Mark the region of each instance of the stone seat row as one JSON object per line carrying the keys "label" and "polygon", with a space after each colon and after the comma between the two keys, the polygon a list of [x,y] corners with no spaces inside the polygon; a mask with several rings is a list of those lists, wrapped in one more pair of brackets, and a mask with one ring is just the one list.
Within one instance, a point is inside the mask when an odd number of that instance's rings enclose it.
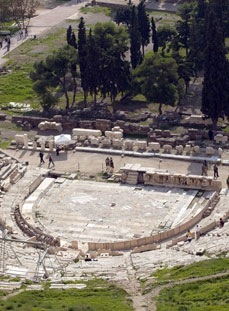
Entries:
{"label": "stone seat row", "polygon": [[35,235],[36,240],[44,243],[48,245],[55,246],[60,246],[60,242],[58,238],[54,238],[54,237],[43,232],[39,229],[32,226],[25,220],[21,213],[19,205],[18,204],[15,208],[14,213],[14,218],[16,222],[19,227],[24,233],[30,237],[34,237]]}

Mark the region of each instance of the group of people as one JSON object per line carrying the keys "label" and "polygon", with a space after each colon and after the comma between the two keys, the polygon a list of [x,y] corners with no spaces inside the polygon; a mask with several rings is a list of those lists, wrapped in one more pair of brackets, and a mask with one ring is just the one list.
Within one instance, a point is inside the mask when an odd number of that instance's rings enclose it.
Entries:
{"label": "group of people", "polygon": [[[48,167],[49,169],[52,164],[52,167],[55,167],[55,165],[51,154],[49,154],[48,157],[48,162],[49,160]],[[41,150],[39,154],[40,160],[40,165],[45,164],[44,158],[44,154]]]}
{"label": "group of people", "polygon": [[109,171],[109,169],[112,173],[114,168],[114,163],[112,157],[109,158],[108,156],[105,161],[106,167],[106,171]]}
{"label": "group of people", "polygon": [[[198,225],[197,224],[195,231],[195,237],[197,241],[200,237],[201,233],[201,227]],[[192,234],[190,230],[188,230],[186,234],[186,238],[188,242],[191,242],[194,236],[193,232]],[[223,218],[220,218],[218,224],[218,225],[220,228],[224,227],[224,222]]]}
{"label": "group of people", "polygon": [[[208,163],[205,159],[202,165],[202,176],[208,176]],[[214,174],[214,178],[217,179],[219,176],[218,167],[216,163],[215,163],[213,167]]]}
{"label": "group of people", "polygon": [[1,50],[3,48],[4,40],[6,44],[5,47],[7,49],[7,53],[9,50],[10,52],[11,40],[10,36],[8,36],[3,40],[4,39],[0,38],[0,48]]}
{"label": "group of people", "polygon": [[22,39],[23,39],[24,36],[25,40],[28,36],[28,29],[27,26],[24,30],[24,32],[22,28],[19,32],[19,38]]}

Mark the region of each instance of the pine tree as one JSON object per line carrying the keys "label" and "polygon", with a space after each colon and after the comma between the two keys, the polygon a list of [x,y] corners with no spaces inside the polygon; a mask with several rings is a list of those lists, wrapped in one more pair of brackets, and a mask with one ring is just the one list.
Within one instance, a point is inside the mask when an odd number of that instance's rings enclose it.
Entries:
{"label": "pine tree", "polygon": [[157,34],[156,25],[153,17],[152,15],[151,21],[152,37],[153,49],[154,53],[158,52],[158,41]]}
{"label": "pine tree", "polygon": [[82,18],[81,16],[80,21],[78,28],[78,56],[80,69],[81,79],[81,87],[83,88],[84,94],[84,104],[86,104],[87,91],[86,82],[85,84],[86,65],[87,49],[86,32],[85,25],[83,17]]}
{"label": "pine tree", "polygon": [[149,41],[150,35],[150,26],[149,19],[146,13],[145,6],[145,0],[141,0],[137,8],[138,8],[138,19],[139,31],[141,35],[141,39],[142,51],[143,57],[144,55],[144,47],[148,45],[150,40]]}
{"label": "pine tree", "polygon": [[132,68],[136,68],[138,64],[139,64],[142,62],[141,45],[141,35],[139,31],[138,20],[137,18],[135,6],[133,6],[132,9],[131,19],[130,34],[130,46],[131,58],[131,62]]}
{"label": "pine tree", "polygon": [[221,23],[213,6],[211,6],[209,12],[207,25],[206,38],[206,44],[204,70],[204,78],[202,94],[202,106],[201,110],[205,116],[212,119],[213,130],[215,130],[217,126],[218,118],[223,117],[228,108],[228,80],[226,68],[229,68],[226,59],[226,52],[223,31]]}

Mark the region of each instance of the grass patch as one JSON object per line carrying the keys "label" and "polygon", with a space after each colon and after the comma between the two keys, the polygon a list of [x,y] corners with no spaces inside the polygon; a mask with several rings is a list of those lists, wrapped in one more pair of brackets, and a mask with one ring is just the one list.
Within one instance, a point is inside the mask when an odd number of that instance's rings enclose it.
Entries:
{"label": "grass patch", "polygon": [[210,259],[195,263],[185,266],[181,265],[168,269],[166,267],[155,272],[151,277],[156,278],[155,282],[148,284],[145,288],[143,284],[144,292],[148,292],[159,285],[166,284],[170,282],[188,279],[193,278],[202,277],[219,273],[226,272],[229,268],[229,258],[219,258],[215,259]]}
{"label": "grass patch", "polygon": [[0,104],[7,103],[11,102],[11,101],[23,103],[32,102],[35,95],[35,94],[32,88],[32,82],[29,77],[29,74],[32,68],[32,65],[26,65],[18,69],[13,69],[12,72],[2,76],[0,76]]}
{"label": "grass patch", "polygon": [[178,285],[171,288],[165,289],[161,291],[157,299],[157,311],[210,311],[228,311],[229,299],[228,293],[229,283],[229,277],[223,277],[221,278],[213,279],[204,281],[200,281],[187,284]]}
{"label": "grass patch", "polygon": [[106,7],[96,6],[92,6],[94,7],[82,7],[80,10],[80,12],[84,14],[91,13],[102,13],[107,16],[111,16],[112,12],[112,10],[110,8]]}
{"label": "grass patch", "polygon": [[48,310],[63,311],[108,311],[112,310],[117,311],[129,311],[133,310],[132,306],[124,290],[104,281],[97,280],[93,281],[87,282],[87,288],[80,290],[71,289],[67,290],[61,290],[47,289],[43,291],[26,291],[16,296],[10,298],[6,301],[1,301],[0,306],[1,311],[11,310],[20,311],[44,311]]}

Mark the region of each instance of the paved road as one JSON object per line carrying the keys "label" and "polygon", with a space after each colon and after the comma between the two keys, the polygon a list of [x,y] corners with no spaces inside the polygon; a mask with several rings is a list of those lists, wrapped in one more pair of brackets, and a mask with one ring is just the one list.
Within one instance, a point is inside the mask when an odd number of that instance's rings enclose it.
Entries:
{"label": "paved road", "polygon": [[[47,10],[38,10],[38,16],[31,19],[29,30],[29,34],[28,38],[24,38],[24,37],[20,39],[18,34],[15,34],[11,39],[11,46],[10,50],[14,49],[27,40],[32,38],[35,34],[39,36],[46,31],[52,28],[66,19],[74,18],[75,20],[78,16],[80,8],[86,4],[84,3],[89,1],[85,0],[78,4],[79,0],[73,0],[68,2],[53,9]],[[5,43],[3,47],[0,51],[0,66],[3,66],[7,62],[7,58],[2,58],[8,54]]]}
{"label": "paved road", "polygon": [[[115,171],[119,170],[119,168],[123,166],[127,163],[140,163],[142,166],[166,169],[170,172],[175,172],[184,174],[188,174],[201,175],[201,163],[189,162],[177,160],[164,159],[159,162],[159,158],[151,158],[127,157],[129,156],[122,157],[118,155],[111,155],[87,152],[75,152],[69,151],[68,153],[62,152],[57,157],[53,152],[53,157],[55,164],[55,170],[62,172],[75,172],[79,169],[81,173],[84,173],[93,175],[98,173],[105,169],[105,160],[107,156],[112,156],[114,161]],[[13,150],[5,150],[8,154],[17,158],[22,162],[27,161],[32,165],[39,166],[39,151]],[[224,166],[219,166],[219,178],[222,182],[224,189],[226,186],[226,181],[228,174],[228,169]],[[45,155],[45,163],[42,167],[48,168],[48,152]],[[208,176],[213,176],[213,170],[211,167],[208,171]]]}

